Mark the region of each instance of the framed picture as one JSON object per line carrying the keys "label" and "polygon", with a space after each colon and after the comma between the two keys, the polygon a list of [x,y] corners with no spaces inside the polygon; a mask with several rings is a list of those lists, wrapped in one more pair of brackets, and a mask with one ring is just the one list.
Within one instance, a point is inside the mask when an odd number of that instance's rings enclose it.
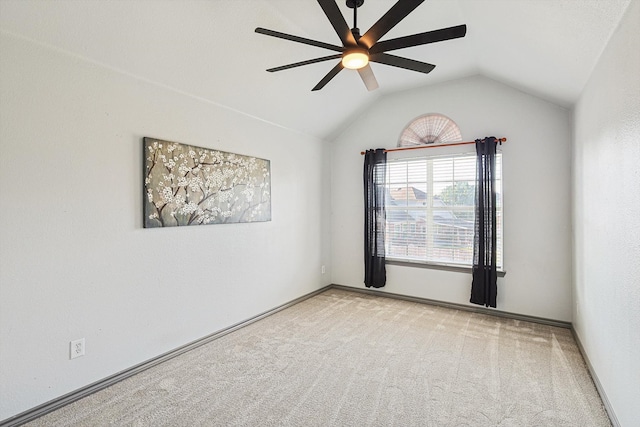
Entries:
{"label": "framed picture", "polygon": [[144,142],[144,228],[271,221],[270,187],[270,161],[254,157],[145,137]]}

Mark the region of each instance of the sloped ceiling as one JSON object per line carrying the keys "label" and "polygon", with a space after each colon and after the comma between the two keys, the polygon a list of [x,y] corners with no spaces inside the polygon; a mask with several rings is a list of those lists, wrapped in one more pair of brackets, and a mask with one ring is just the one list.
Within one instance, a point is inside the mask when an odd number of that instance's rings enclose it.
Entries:
{"label": "sloped ceiling", "polygon": [[[395,51],[397,55],[435,64],[435,70],[427,75],[378,64],[371,64],[381,89],[368,93],[355,71],[344,70],[321,91],[311,93],[311,89],[329,70],[335,62],[324,62],[276,73],[266,73],[267,68],[332,54],[323,49],[256,34],[253,30],[258,26],[339,45],[339,39],[315,0],[174,0],[86,1],[0,0],[0,28],[6,36],[25,38],[134,76],[244,113],[280,126],[322,138],[332,135],[378,97],[385,94],[471,75],[482,74],[563,106],[570,107],[577,99],[600,55],[631,0],[427,0],[383,38],[392,38],[462,24],[468,27],[466,38]],[[358,25],[363,33],[395,3],[390,0],[366,0],[358,15]],[[346,7],[344,0],[337,0],[348,24],[352,25],[352,10]]]}

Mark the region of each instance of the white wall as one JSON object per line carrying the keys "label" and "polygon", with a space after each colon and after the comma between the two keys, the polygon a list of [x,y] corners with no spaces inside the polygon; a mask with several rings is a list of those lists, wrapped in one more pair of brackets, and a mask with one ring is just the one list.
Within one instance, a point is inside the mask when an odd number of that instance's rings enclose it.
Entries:
{"label": "white wall", "polygon": [[[332,279],[334,283],[363,288],[363,214],[362,175],[363,159],[359,152],[369,148],[394,147],[403,128],[414,118],[426,113],[442,113],[457,122],[466,141],[487,136],[508,137],[508,142],[502,146],[504,189],[504,263],[507,274],[498,280],[498,310],[571,322],[570,178],[570,154],[571,138],[570,111],[483,77],[471,77],[421,89],[382,97],[334,141],[332,181]],[[471,274],[393,265],[387,265],[387,284],[381,291],[464,304],[469,304]]]}
{"label": "white wall", "polygon": [[[320,141],[249,117],[27,41],[3,34],[0,39],[0,203],[0,421],[16,414],[313,291],[329,283],[329,273],[321,277],[321,264],[329,265],[329,210],[328,147]],[[142,229],[142,139],[145,135],[164,139],[271,159],[272,181],[272,221],[264,223],[201,226],[188,228]],[[85,337],[87,356],[69,361],[69,341]]]}
{"label": "white wall", "polygon": [[573,210],[574,232],[574,253],[573,316],[575,329],[621,426],[638,426],[640,395],[640,32],[640,2],[631,2],[626,14],[601,57],[575,109],[573,184],[575,196]]}

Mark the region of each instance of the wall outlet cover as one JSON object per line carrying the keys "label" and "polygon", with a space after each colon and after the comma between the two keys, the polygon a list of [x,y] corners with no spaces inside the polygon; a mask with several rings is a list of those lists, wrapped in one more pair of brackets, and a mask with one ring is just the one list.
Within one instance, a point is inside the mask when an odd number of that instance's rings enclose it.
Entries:
{"label": "wall outlet cover", "polygon": [[70,342],[70,359],[73,359],[85,355],[85,339],[83,338],[81,339],[75,340]]}

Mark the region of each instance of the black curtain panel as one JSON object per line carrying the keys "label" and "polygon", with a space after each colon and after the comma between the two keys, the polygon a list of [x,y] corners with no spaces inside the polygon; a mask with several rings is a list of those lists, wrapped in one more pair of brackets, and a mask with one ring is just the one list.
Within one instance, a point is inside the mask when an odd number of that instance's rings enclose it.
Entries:
{"label": "black curtain panel", "polygon": [[366,287],[373,287],[377,288],[384,287],[386,282],[385,253],[385,215],[386,173],[386,161],[387,155],[384,149],[367,150],[364,157],[364,172],[363,176],[364,186],[364,200],[365,204],[364,217],[364,229],[365,233],[364,244],[365,283]]}
{"label": "black curtain panel", "polygon": [[497,282],[497,269],[496,265],[497,259],[496,247],[497,241],[496,220],[496,202],[495,177],[496,154],[498,142],[495,137],[490,137],[480,140],[476,140],[476,151],[477,155],[476,180],[475,228],[471,296],[470,303],[496,308]]}

